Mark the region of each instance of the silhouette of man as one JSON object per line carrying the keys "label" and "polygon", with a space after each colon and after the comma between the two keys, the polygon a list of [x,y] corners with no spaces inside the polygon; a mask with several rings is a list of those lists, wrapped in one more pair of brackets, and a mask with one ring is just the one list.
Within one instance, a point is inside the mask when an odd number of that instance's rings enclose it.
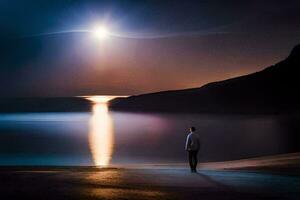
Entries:
{"label": "silhouette of man", "polygon": [[187,135],[185,149],[188,153],[189,163],[191,170],[192,173],[196,173],[197,172],[196,170],[198,161],[197,156],[198,152],[200,148],[200,141],[198,135],[195,133],[196,129],[195,127],[190,127],[189,131],[191,132]]}

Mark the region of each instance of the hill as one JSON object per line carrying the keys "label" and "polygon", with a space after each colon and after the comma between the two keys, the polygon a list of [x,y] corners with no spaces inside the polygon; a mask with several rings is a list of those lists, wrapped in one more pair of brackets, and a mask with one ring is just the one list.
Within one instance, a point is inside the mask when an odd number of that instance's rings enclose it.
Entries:
{"label": "hill", "polygon": [[234,78],[222,81],[210,83],[198,88],[158,92],[116,99],[110,102],[110,108],[114,110],[138,112],[173,112],[196,113],[230,113],[251,114],[266,113],[270,114],[283,113],[294,113],[300,111],[300,102],[298,85],[300,61],[300,45],[296,45],[293,49],[289,56],[282,61],[261,71],[247,75]]}

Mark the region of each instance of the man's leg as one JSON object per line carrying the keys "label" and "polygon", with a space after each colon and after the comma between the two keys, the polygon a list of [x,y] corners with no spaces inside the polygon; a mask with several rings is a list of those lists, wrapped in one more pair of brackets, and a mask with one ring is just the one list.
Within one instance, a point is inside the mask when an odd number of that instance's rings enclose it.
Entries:
{"label": "man's leg", "polygon": [[191,169],[192,172],[193,170],[193,152],[192,151],[188,151],[189,164]]}
{"label": "man's leg", "polygon": [[198,162],[198,158],[197,157],[198,151],[194,151],[193,153],[193,157],[194,165],[193,164],[194,171],[196,171]]}

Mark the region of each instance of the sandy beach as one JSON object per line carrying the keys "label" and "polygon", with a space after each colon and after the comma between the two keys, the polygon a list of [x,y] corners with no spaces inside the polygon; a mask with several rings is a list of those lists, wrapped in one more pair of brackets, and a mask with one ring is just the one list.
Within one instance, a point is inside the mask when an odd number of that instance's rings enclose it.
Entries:
{"label": "sandy beach", "polygon": [[[295,154],[291,154],[253,159],[249,159],[219,163],[207,163],[199,165],[198,174],[190,173],[188,167],[182,164],[174,165],[158,165],[130,166],[114,168],[78,167],[1,167],[0,174],[0,195],[1,199],[90,199],[215,199],[299,199],[300,193],[299,152]],[[255,169],[252,164],[256,162],[264,163],[265,168],[259,163]],[[245,167],[247,162],[252,163],[250,168]],[[274,162],[284,158],[286,162]]]}

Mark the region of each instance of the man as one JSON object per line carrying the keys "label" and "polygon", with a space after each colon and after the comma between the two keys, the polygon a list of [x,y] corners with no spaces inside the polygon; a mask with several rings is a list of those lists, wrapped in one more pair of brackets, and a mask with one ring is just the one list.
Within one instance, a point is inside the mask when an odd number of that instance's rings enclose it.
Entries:
{"label": "man", "polygon": [[190,132],[187,137],[186,141],[185,150],[188,151],[189,162],[191,170],[192,173],[196,173],[197,163],[198,162],[197,155],[200,148],[200,143],[198,135],[195,133],[196,129],[195,127],[192,127],[188,130],[190,130]]}

